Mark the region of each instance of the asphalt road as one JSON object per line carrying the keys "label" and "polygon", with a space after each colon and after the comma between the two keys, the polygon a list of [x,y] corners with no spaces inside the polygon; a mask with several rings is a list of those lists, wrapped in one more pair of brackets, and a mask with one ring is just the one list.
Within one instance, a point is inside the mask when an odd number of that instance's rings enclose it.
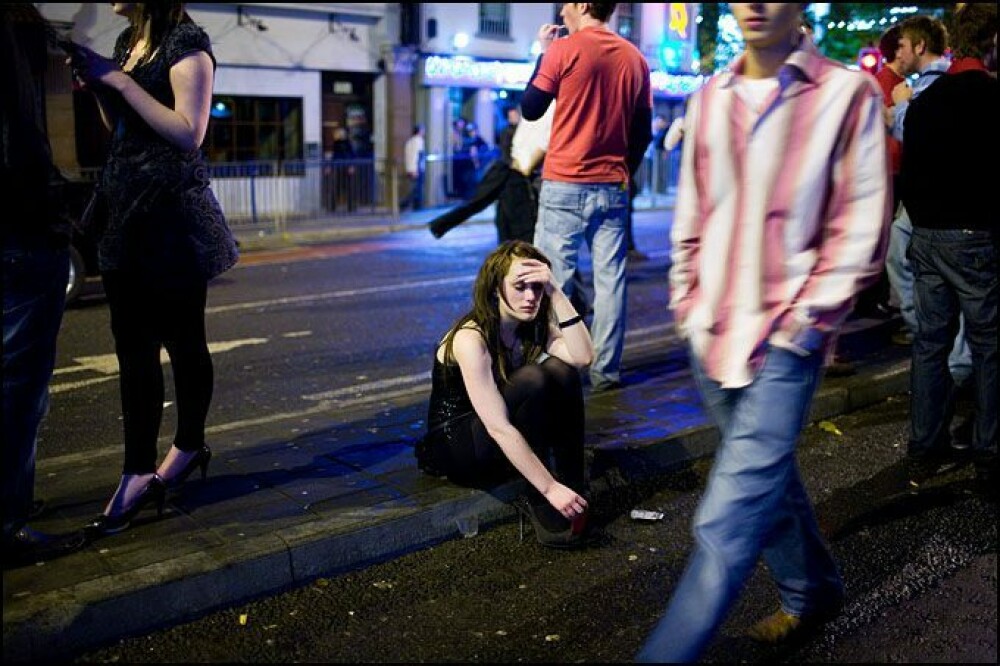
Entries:
{"label": "asphalt road", "polygon": [[[470,304],[472,283],[480,263],[497,242],[492,225],[470,225],[457,228],[438,241],[422,228],[382,236],[252,254],[210,285],[206,323],[216,380],[207,433],[208,439],[234,433],[251,440],[298,427],[314,428],[330,412],[327,402],[336,397],[340,411],[351,407],[342,398],[363,394],[370,400],[402,389],[429,391],[433,344]],[[121,434],[118,371],[106,301],[99,294],[85,298],[66,312],[59,336],[50,410],[40,433],[39,456],[45,458],[121,450]],[[653,258],[629,269],[628,348],[662,338],[671,323],[666,307],[668,210],[642,214],[636,225],[640,244]],[[160,450],[171,445],[176,416],[169,363],[163,354],[166,391]]]}
{"label": "asphalt road", "polygon": [[[585,550],[568,552],[548,550],[535,543],[528,527],[521,542],[517,523],[508,523],[336,578],[315,580],[302,587],[77,656],[79,662],[610,662],[630,662],[663,610],[690,546],[689,526],[711,461],[700,461],[640,487],[620,485],[594,516],[604,535],[599,544]],[[762,566],[755,573],[704,660],[708,662],[779,663],[930,662],[997,663],[997,528],[995,494],[987,496],[973,483],[970,467],[961,468],[917,490],[909,486],[902,465],[908,415],[908,397],[900,396],[836,420],[832,427],[809,426],[799,450],[802,474],[846,581],[847,599],[843,614],[797,645],[765,649],[742,636],[744,628],[776,607],[776,594]],[[627,517],[633,507],[656,509],[666,514],[661,522],[638,522]]]}

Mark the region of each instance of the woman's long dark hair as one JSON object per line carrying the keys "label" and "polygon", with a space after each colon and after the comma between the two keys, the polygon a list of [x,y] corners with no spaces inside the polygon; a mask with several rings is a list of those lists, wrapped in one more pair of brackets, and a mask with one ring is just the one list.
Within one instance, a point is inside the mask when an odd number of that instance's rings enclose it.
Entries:
{"label": "woman's long dark hair", "polygon": [[185,11],[186,3],[174,2],[147,2],[138,4],[139,16],[130,38],[126,52],[130,52],[135,46],[143,34],[143,28],[148,21],[150,27],[150,42],[144,60],[151,56],[162,44],[166,37],[174,28],[183,23],[192,21]]}
{"label": "woman's long dark hair", "polygon": [[[513,360],[510,352],[501,341],[500,315],[498,293],[502,294],[504,279],[515,259],[530,259],[540,261],[551,267],[549,259],[530,243],[518,240],[511,240],[503,243],[487,256],[479,271],[473,289],[473,308],[457,320],[444,338],[446,363],[453,362],[453,344],[455,334],[471,321],[482,333],[493,362],[493,372],[498,384],[507,384],[513,369]],[[535,362],[546,348],[548,342],[550,315],[550,298],[544,294],[536,317],[531,322],[523,322],[517,327],[516,336],[521,343],[521,351],[524,364]]]}

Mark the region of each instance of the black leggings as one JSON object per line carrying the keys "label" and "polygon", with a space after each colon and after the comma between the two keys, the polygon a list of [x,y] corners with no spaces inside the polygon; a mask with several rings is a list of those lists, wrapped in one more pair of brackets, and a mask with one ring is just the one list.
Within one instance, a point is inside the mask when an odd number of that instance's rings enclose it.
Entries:
{"label": "black leggings", "polygon": [[111,314],[111,324],[120,371],[120,384],[125,450],[123,474],[147,474],[156,470],[157,442],[161,425],[164,397],[164,381],[160,358],[161,347],[165,347],[170,357],[174,383],[178,420],[174,443],[181,451],[195,451],[204,445],[205,424],[213,390],[214,373],[205,333],[205,311],[207,296],[207,283],[164,289],[153,289],[128,273],[113,271],[102,275]]}
{"label": "black leggings", "polygon": [[[578,492],[584,492],[584,407],[580,372],[557,358],[551,356],[541,364],[527,365],[514,372],[510,383],[501,389],[511,422],[523,435],[534,452],[557,480]],[[519,475],[496,442],[491,438],[479,417],[473,412],[458,429],[447,453],[446,469],[449,479],[458,484],[476,487],[488,487]]]}

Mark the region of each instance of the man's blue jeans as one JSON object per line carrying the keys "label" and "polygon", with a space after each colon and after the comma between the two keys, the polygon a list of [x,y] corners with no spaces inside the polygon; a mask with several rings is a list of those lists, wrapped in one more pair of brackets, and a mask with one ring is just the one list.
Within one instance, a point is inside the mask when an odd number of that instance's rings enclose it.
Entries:
{"label": "man's blue jeans", "polygon": [[750,385],[737,389],[722,389],[718,383],[706,376],[692,355],[692,368],[706,407],[720,431],[720,441],[705,492],[694,519],[695,547],[663,618],[654,629],[637,657],[640,662],[696,662],[722,623],[762,555],[778,587],[783,610],[798,617],[840,606],[844,584],[820,532],[795,459],[796,442],[806,421],[820,374],[821,358],[817,353],[804,358],[784,349],[770,347],[762,369]]}
{"label": "man's blue jeans", "polygon": [[68,250],[41,246],[33,247],[5,240],[3,251],[3,536],[4,542],[27,523],[33,501],[36,442],[39,426],[48,406],[48,384],[54,368],[56,341],[63,313],[69,266]]}
{"label": "man's blue jeans", "polygon": [[972,452],[977,455],[996,454],[997,441],[997,249],[988,231],[946,230],[914,228],[909,254],[915,274],[915,302],[918,325],[912,351],[911,390],[912,394],[910,455],[919,456],[940,452],[948,443],[948,426],[951,419],[953,382],[947,369],[949,345],[959,325],[959,314],[964,317],[966,338],[971,349],[976,410]]}
{"label": "man's blue jeans", "polygon": [[[900,313],[909,332],[915,335],[917,330],[917,322],[914,303],[914,278],[913,271],[908,255],[908,250],[913,232],[912,224],[904,207],[900,206],[897,216],[892,223],[889,246],[886,261],[886,268],[890,283],[899,298]],[[964,318],[960,318],[959,328],[949,355],[948,366],[956,384],[962,384],[973,374],[971,352],[964,335]]]}
{"label": "man's blue jeans", "polygon": [[590,369],[591,385],[599,389],[620,382],[620,369],[623,351],[626,316],[626,227],[628,211],[628,190],[626,184],[578,184],[545,180],[541,187],[537,222],[535,228],[534,245],[545,254],[552,263],[552,273],[558,285],[569,297],[573,297],[573,273],[577,269],[581,244],[586,241],[592,258],[594,286],[594,313],[591,330],[595,351],[595,358]]}

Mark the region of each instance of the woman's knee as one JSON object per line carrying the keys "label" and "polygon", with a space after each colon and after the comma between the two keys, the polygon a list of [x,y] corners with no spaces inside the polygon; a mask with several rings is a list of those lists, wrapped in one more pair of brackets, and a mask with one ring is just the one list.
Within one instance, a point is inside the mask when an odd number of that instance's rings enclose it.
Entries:
{"label": "woman's knee", "polygon": [[558,388],[561,392],[565,393],[574,394],[578,392],[582,392],[582,383],[580,373],[577,369],[558,358],[554,357],[549,357],[540,366],[545,376],[547,384]]}

